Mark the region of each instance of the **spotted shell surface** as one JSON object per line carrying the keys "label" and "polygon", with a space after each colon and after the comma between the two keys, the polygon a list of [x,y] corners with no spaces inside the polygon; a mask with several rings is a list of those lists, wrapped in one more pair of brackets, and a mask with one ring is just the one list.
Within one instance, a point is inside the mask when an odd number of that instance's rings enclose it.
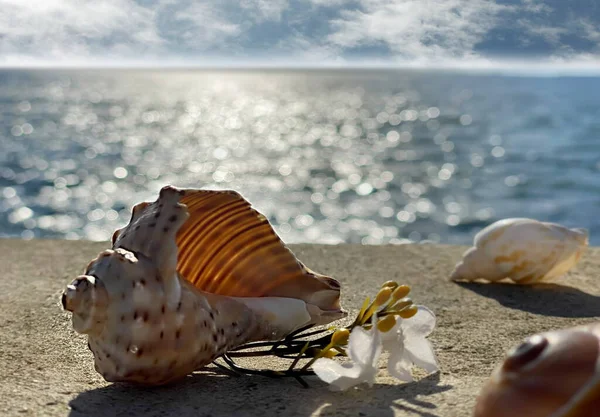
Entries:
{"label": "spotted shell surface", "polygon": [[457,264],[451,276],[452,281],[472,281],[478,279],[484,279],[492,282],[507,278],[519,284],[530,284],[542,281],[548,281],[563,275],[578,262],[588,245],[588,232],[584,229],[570,229],[558,224],[522,218],[511,218],[496,222],[480,231],[475,237],[473,246],[464,253],[462,261]]}
{"label": "spotted shell surface", "polygon": [[538,417],[590,417],[600,415],[600,323],[537,334],[530,337],[510,351],[503,363],[498,366],[479,394],[474,412],[474,417],[513,417],[517,416]]}
{"label": "spotted shell surface", "polygon": [[339,304],[340,286],[336,279],[315,273],[304,266],[279,239],[264,216],[254,210],[240,194],[230,191],[188,190],[164,187],[155,202],[135,205],[129,225],[113,233],[113,248],[104,251],[88,265],[83,274],[68,285],[62,297],[63,307],[71,313],[75,331],[88,335],[88,345],[94,356],[95,369],[107,380],[157,385],[180,379],[236,346],[250,341],[279,339],[297,328],[307,325],[328,323],[345,315]]}

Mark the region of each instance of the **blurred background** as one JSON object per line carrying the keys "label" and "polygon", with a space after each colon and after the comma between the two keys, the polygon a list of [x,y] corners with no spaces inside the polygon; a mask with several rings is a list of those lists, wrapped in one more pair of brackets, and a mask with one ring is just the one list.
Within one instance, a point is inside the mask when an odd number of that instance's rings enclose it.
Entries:
{"label": "blurred background", "polygon": [[0,237],[106,240],[128,221],[133,204],[155,199],[162,185],[238,190],[267,216],[285,242],[386,244],[414,242],[469,243],[478,229],[505,217],[528,217],[590,229],[592,244],[600,244],[600,93],[600,7],[593,1],[477,0],[385,1],[258,1],[235,3],[122,0],[93,2],[0,0]]}

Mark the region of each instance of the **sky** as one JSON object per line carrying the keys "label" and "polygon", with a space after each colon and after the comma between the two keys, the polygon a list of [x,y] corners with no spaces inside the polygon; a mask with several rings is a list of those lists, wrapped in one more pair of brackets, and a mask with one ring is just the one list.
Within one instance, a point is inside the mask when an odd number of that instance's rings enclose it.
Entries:
{"label": "sky", "polygon": [[235,64],[347,65],[351,64],[414,65],[442,65],[446,63],[486,63],[515,61],[569,63],[579,65],[600,66],[600,0],[223,0],[219,1],[185,0],[0,0],[0,66],[121,65],[158,65],[181,64],[205,66]]}

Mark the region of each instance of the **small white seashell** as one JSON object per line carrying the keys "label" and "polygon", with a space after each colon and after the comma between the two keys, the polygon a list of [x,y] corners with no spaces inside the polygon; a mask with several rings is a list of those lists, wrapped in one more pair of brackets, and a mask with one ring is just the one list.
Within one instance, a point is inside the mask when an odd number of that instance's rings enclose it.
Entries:
{"label": "small white seashell", "polygon": [[492,282],[507,278],[519,284],[528,284],[550,280],[564,274],[578,262],[588,245],[588,231],[584,229],[570,229],[557,224],[522,218],[509,218],[494,223],[483,229],[475,236],[474,245],[463,254],[462,262],[457,264],[451,276],[452,281],[472,281],[481,278]]}

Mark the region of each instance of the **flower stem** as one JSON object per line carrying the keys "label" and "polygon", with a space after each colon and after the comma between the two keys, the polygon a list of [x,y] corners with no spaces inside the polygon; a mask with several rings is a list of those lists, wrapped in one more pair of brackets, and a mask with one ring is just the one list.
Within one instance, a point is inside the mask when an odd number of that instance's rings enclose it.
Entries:
{"label": "flower stem", "polygon": [[[305,388],[309,388],[308,383],[301,376],[311,376],[316,374],[311,370],[297,369],[282,371],[276,371],[267,369],[263,370],[250,369],[241,367],[235,363],[229,355],[225,354],[221,356],[221,357],[232,370],[240,375],[244,374],[249,375],[257,375],[272,378],[293,377]],[[225,368],[223,366],[215,362],[214,363],[221,368]]]}

